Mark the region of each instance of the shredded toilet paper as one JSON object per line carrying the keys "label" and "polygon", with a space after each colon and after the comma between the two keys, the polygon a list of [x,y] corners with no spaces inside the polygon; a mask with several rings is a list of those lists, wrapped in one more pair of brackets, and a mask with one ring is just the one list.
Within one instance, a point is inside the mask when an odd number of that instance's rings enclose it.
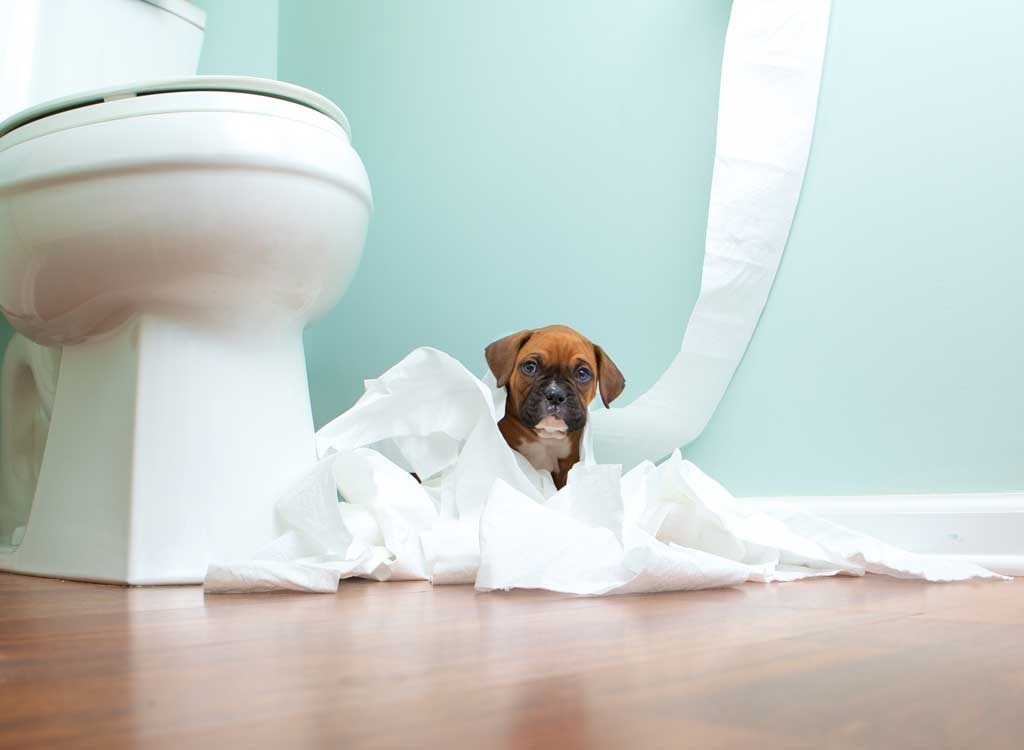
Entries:
{"label": "shredded toilet paper", "polygon": [[285,532],[250,560],[210,565],[204,586],[209,594],[282,590],[334,592],[342,578],[358,576],[378,580],[429,580],[436,584],[474,583],[481,591],[535,588],[589,596],[727,587],[749,581],[779,581],[826,575],[875,573],[936,581],[1002,577],[966,561],[910,553],[792,508],[773,507],[770,515],[747,506],[676,452],[658,466],[646,460],[622,476],[620,465],[595,464],[588,430],[583,433],[580,462],[571,470],[566,487],[556,491],[549,473],[537,470],[506,444],[497,427],[506,397],[490,377],[481,381],[456,360],[437,349],[420,348],[367,386],[358,404],[321,429],[316,439],[322,458],[279,502],[278,515]]}

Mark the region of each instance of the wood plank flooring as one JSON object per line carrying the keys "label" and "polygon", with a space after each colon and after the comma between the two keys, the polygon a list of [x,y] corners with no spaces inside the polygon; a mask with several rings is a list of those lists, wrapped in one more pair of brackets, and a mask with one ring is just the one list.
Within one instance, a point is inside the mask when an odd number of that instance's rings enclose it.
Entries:
{"label": "wood plank flooring", "polygon": [[573,748],[923,748],[1024,748],[1024,583],[924,584],[875,577],[818,580],[705,592],[586,599],[541,592],[475,593],[471,587],[432,587],[425,583],[344,582],[338,595],[288,594],[204,597],[199,587],[130,589],[0,574],[0,748],[116,747]]}

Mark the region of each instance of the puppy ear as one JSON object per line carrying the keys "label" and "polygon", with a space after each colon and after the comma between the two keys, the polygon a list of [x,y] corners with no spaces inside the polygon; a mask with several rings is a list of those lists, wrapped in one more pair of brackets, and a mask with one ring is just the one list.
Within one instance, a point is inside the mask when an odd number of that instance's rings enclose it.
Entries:
{"label": "puppy ear", "polygon": [[597,362],[599,388],[602,400],[606,408],[610,407],[610,403],[616,399],[623,391],[625,387],[624,377],[616,365],[600,346],[594,345]]}
{"label": "puppy ear", "polygon": [[487,346],[485,350],[485,357],[491,371],[495,376],[498,387],[505,387],[510,380],[519,351],[532,334],[533,330],[524,330],[498,340]]}

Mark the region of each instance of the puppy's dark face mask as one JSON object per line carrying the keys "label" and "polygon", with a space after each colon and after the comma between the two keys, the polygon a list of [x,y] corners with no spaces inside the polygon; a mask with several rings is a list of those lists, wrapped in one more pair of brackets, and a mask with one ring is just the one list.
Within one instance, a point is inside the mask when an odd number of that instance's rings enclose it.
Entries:
{"label": "puppy's dark face mask", "polygon": [[562,326],[551,326],[546,328],[518,333],[493,343],[486,350],[488,362],[500,386],[507,387],[509,402],[506,415],[515,415],[526,427],[535,430],[540,437],[551,437],[582,430],[587,421],[587,408],[596,395],[599,383],[603,401],[607,407],[622,391],[625,383],[621,373],[603,350],[573,330]]}
{"label": "puppy's dark face mask", "polygon": [[555,432],[564,430],[570,432],[581,431],[586,422],[587,413],[586,406],[592,400],[595,365],[579,357],[567,366],[557,363],[546,362],[542,353],[532,352],[517,363],[521,397],[519,401],[518,416],[524,424],[538,430]]}

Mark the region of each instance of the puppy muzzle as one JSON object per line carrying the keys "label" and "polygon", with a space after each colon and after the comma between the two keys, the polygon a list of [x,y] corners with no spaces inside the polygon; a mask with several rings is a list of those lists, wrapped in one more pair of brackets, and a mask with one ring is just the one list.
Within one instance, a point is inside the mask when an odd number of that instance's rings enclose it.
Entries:
{"label": "puppy muzzle", "polygon": [[520,420],[529,427],[547,432],[574,432],[582,429],[586,422],[587,413],[574,387],[563,379],[549,379],[538,383],[529,393],[520,408]]}

